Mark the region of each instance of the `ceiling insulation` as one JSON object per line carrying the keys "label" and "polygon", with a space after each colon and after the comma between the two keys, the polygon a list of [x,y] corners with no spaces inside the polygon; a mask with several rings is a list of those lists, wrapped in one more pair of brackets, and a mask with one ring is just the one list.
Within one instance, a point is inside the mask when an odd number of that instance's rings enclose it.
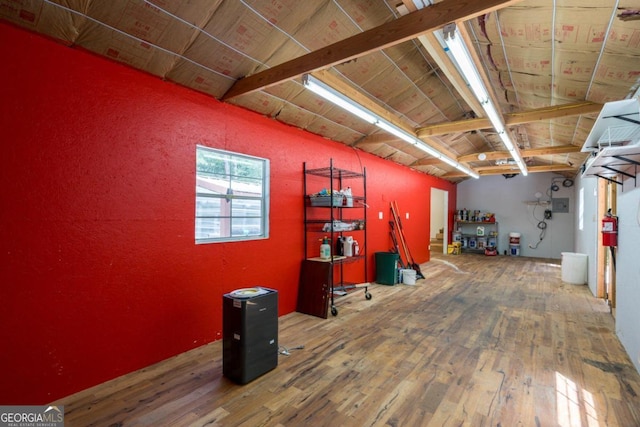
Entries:
{"label": "ceiling insulation", "polygon": [[[532,0],[440,1],[419,11],[412,0],[397,1],[371,0],[193,0],[189,1],[145,0],[0,0],[0,18],[75,48],[81,48],[230,103],[429,174],[458,182],[467,176],[307,91],[298,74],[276,80],[270,73],[307,64],[362,101],[370,104],[430,145],[482,174],[514,173],[495,161],[509,156],[468,91],[464,78],[455,71],[433,34],[450,20],[457,20],[501,113],[531,172],[552,171],[572,178],[588,156],[579,150],[589,134],[603,103],[628,98],[637,90],[640,80],[640,0],[623,1]],[[246,92],[236,82],[246,85],[264,75],[271,81]],[[338,61],[340,52],[330,51],[332,47],[350,50]],[[477,158],[480,153],[496,153],[482,161]],[[418,31],[405,37],[399,32]],[[428,31],[417,30],[422,23]]]}

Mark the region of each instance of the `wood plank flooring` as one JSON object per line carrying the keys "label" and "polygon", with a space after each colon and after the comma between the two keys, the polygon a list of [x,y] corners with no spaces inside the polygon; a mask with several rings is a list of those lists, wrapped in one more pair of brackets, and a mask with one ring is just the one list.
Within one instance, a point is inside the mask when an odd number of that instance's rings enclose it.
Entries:
{"label": "wood plank flooring", "polygon": [[414,285],[371,285],[372,300],[365,300],[362,290],[337,300],[339,315],[325,320],[294,312],[279,320],[279,343],[286,347],[305,346],[279,357],[279,367],[242,387],[222,377],[222,343],[218,341],[55,402],[65,405],[65,426],[502,426],[618,426],[623,427],[640,426],[640,377],[614,334],[614,321],[605,302],[592,297],[586,286],[562,284],[559,261],[516,257],[469,255],[437,256],[420,267],[425,277]]}

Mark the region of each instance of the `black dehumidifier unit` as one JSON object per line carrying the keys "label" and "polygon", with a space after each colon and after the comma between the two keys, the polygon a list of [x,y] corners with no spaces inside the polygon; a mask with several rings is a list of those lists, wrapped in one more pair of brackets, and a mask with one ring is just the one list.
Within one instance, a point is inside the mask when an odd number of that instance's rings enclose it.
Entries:
{"label": "black dehumidifier unit", "polygon": [[276,290],[259,287],[238,289],[223,296],[223,375],[239,384],[245,384],[277,367],[278,359],[278,294]]}

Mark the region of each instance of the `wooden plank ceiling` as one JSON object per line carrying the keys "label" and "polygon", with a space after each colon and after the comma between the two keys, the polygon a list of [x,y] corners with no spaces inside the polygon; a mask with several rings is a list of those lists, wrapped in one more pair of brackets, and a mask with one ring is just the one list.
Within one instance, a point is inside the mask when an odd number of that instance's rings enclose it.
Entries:
{"label": "wooden plank ceiling", "polygon": [[555,172],[571,178],[577,174],[587,155],[579,151],[604,103],[631,97],[638,88],[640,73],[640,0],[624,2],[611,0],[448,0],[431,2],[427,0],[200,0],[168,2],[164,0],[114,0],[107,3],[93,0],[34,0],[27,2],[0,0],[0,18],[72,46],[80,47],[222,100],[429,174],[456,182],[468,178],[457,170],[312,94],[301,85],[301,75],[311,73],[425,142],[483,175],[520,173],[436,36],[445,24],[455,22],[530,172]]}

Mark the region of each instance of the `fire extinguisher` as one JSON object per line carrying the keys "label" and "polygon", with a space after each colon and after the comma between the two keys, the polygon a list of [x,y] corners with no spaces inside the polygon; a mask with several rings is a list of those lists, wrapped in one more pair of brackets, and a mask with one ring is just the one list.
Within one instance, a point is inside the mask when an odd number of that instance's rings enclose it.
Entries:
{"label": "fire extinguisher", "polygon": [[603,246],[616,247],[617,245],[618,221],[618,217],[611,215],[611,209],[609,209],[606,215],[602,220],[602,236]]}

